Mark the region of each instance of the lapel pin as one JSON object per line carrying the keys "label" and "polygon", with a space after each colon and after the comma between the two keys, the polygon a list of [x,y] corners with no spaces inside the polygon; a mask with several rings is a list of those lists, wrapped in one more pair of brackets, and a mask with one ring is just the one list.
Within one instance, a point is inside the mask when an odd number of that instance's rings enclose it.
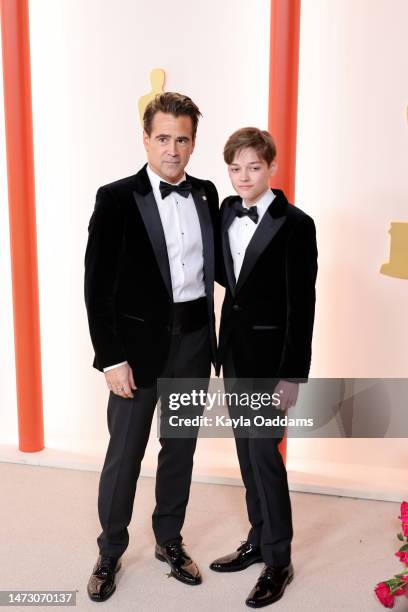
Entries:
{"label": "lapel pin", "polygon": [[207,198],[205,195],[203,196],[202,197],[203,200],[207,200]]}

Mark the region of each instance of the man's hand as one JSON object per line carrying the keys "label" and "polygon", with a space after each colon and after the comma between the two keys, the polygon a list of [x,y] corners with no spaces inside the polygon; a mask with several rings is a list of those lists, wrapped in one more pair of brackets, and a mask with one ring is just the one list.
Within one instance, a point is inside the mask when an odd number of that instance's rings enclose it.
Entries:
{"label": "man's hand", "polygon": [[128,364],[124,364],[115,368],[113,368],[104,373],[108,388],[115,394],[124,398],[133,398],[132,389],[136,390],[136,386],[134,382],[133,374],[132,370]]}
{"label": "man's hand", "polygon": [[280,394],[280,405],[275,408],[284,412],[290,408],[290,407],[295,405],[298,397],[299,385],[298,383],[295,383],[284,380],[280,380],[274,391]]}

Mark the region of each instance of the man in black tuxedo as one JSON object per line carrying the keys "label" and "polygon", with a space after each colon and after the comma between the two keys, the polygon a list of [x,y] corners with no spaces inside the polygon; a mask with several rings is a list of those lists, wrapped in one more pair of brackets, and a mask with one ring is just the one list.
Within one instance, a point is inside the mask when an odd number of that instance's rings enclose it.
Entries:
{"label": "man in black tuxedo", "polygon": [[[223,201],[220,213],[226,293],[222,309],[217,372],[223,366],[224,379],[238,379],[254,391],[275,390],[280,394],[280,415],[297,402],[298,382],[306,382],[310,366],[315,304],[315,283],[317,271],[317,252],[314,222],[311,217],[289,203],[281,190],[269,188],[269,180],[276,170],[276,147],[269,133],[255,128],[244,128],[234,133],[226,143],[224,154],[232,184],[239,196],[229,196]],[[281,427],[275,434],[247,435],[234,431],[241,473],[246,490],[247,509],[251,528],[246,541],[234,552],[213,562],[210,566],[214,571],[225,572],[242,570],[254,563],[264,561],[265,568],[246,601],[249,607],[261,607],[278,600],[293,577],[291,558],[292,520],[286,469],[278,448],[283,435]]]}
{"label": "man in black tuxedo", "polygon": [[[136,174],[101,187],[97,192],[95,207],[89,225],[89,235],[85,258],[85,298],[91,337],[95,352],[94,367],[103,372],[110,392],[107,415],[110,439],[99,485],[98,508],[102,531],[97,540],[100,553],[88,583],[88,594],[95,602],[107,599],[115,589],[115,573],[120,569],[120,559],[128,545],[128,526],[131,519],[136,486],[158,396],[156,385],[158,378],[208,378],[216,350],[213,292],[215,254],[214,239],[217,233],[218,195],[213,183],[186,175],[185,168],[193,151],[200,110],[189,97],[166,91],[149,103],[144,114],[144,142],[148,163]],[[186,552],[181,535],[190,488],[196,438],[168,438],[161,438],[156,481],[156,507],[153,514],[153,528],[156,540],[155,557],[170,564],[172,576],[187,584],[199,584],[201,580],[199,569]]]}

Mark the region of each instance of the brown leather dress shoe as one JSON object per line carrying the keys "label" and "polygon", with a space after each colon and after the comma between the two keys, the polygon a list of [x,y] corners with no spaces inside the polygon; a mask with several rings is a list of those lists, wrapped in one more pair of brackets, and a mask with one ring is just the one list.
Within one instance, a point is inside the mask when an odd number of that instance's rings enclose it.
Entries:
{"label": "brown leather dress shoe", "polygon": [[119,559],[114,557],[103,555],[99,555],[87,585],[87,592],[92,601],[104,601],[110,597],[114,592],[116,588],[115,579],[115,575],[119,570],[121,566],[121,563]]}
{"label": "brown leather dress shoe", "polygon": [[246,604],[250,607],[255,608],[263,607],[271,604],[277,601],[283,596],[286,586],[293,580],[294,574],[292,563],[284,567],[265,566],[255,586],[246,600]]}
{"label": "brown leather dress shoe", "polygon": [[245,541],[241,545],[236,551],[223,557],[217,559],[211,563],[209,567],[214,571],[221,572],[228,572],[239,571],[245,569],[251,565],[258,562],[262,562],[261,552],[259,547]]}
{"label": "brown leather dress shoe", "polygon": [[182,543],[178,541],[164,546],[156,544],[155,553],[155,557],[160,560],[168,563],[171,569],[170,574],[180,581],[187,584],[192,585],[200,584],[202,580],[198,566],[195,563],[186,552]]}

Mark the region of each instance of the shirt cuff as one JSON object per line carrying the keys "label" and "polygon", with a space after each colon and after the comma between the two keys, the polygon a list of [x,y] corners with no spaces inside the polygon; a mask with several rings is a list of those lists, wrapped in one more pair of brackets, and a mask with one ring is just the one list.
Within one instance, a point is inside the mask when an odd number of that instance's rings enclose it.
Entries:
{"label": "shirt cuff", "polygon": [[103,368],[103,371],[104,373],[110,370],[123,365],[127,364],[127,361],[123,361],[123,362],[113,365]]}

